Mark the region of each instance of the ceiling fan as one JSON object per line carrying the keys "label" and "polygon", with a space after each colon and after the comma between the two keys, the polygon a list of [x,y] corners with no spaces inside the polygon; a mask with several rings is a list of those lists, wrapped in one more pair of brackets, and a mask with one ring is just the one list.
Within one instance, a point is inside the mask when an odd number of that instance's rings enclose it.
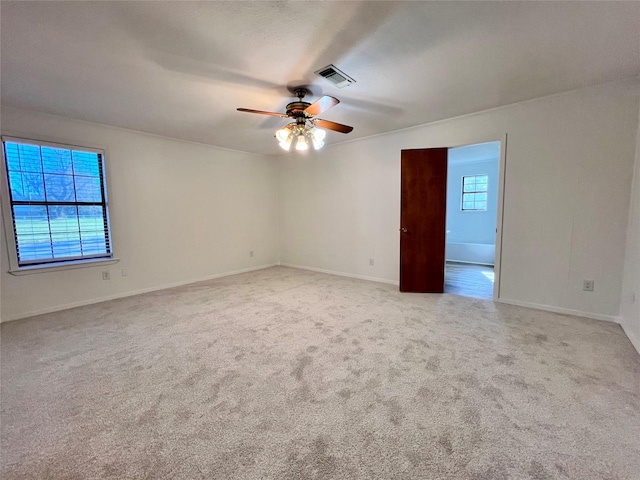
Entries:
{"label": "ceiling fan", "polygon": [[286,107],[286,113],[278,113],[242,108],[238,108],[237,111],[287,118],[295,120],[276,132],[275,136],[283,149],[288,151],[295,139],[295,148],[299,151],[307,150],[310,142],[316,150],[322,148],[326,134],[323,129],[331,130],[346,134],[352,131],[353,127],[322,119],[313,118],[317,115],[340,103],[338,99],[330,96],[324,96],[312,104],[302,101],[308,92],[306,88],[296,88],[293,93],[298,97],[298,101],[291,102]]}

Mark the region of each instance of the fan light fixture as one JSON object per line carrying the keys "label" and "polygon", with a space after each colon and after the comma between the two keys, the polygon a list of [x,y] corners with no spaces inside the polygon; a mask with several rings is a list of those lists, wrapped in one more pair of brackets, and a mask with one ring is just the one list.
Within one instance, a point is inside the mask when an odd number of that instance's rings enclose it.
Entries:
{"label": "fan light fixture", "polygon": [[324,140],[326,132],[312,124],[292,122],[283,128],[276,131],[275,136],[279,143],[280,147],[288,152],[295,140],[295,149],[298,151],[307,151],[311,143],[316,151],[324,146]]}

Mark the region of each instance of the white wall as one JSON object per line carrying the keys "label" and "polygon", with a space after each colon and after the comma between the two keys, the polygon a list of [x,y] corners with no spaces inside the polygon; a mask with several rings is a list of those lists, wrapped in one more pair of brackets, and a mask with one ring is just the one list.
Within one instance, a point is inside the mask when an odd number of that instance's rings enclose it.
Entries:
{"label": "white wall", "polygon": [[[2,113],[2,133],[105,148],[107,182],[114,254],[121,262],[107,267],[94,267],[22,276],[10,276],[3,232],[1,258],[2,320],[9,320],[75,305],[198,280],[221,274],[278,263],[278,231],[277,168],[274,159],[62,118],[3,106]],[[111,270],[111,281],[102,281],[101,270]],[[128,277],[121,276],[121,269],[128,269]],[[248,257],[252,249],[255,257]]]}
{"label": "white wall", "polygon": [[[464,243],[495,244],[495,238],[498,186],[498,173],[499,157],[494,159],[478,162],[458,164],[449,163],[447,184],[447,242]],[[488,174],[487,211],[461,211],[462,176],[475,175]]]}
{"label": "white wall", "polygon": [[622,326],[637,350],[640,352],[640,125],[639,123],[636,139],[636,149],[635,164],[627,238],[624,274],[621,298],[621,306],[620,313]]}
{"label": "white wall", "polygon": [[[331,147],[303,158],[296,155],[283,155],[280,172],[280,253],[282,263],[395,282],[399,272],[400,149],[458,146],[501,139],[507,132],[506,175],[500,300],[615,321],[619,313],[626,231],[638,116],[638,84],[636,80],[567,93]],[[582,292],[582,279],[595,279],[595,292]],[[369,267],[368,258],[375,258],[375,266]]]}
{"label": "white wall", "polygon": [[[446,260],[453,261],[493,264],[494,260],[494,249],[496,237],[496,223],[498,192],[499,145],[498,141],[492,158],[478,157],[473,154],[474,145],[449,149],[448,155],[446,228],[447,232],[446,241],[447,245],[446,252]],[[461,210],[462,184],[462,177],[471,175],[488,175],[487,209],[483,211],[465,211]]]}

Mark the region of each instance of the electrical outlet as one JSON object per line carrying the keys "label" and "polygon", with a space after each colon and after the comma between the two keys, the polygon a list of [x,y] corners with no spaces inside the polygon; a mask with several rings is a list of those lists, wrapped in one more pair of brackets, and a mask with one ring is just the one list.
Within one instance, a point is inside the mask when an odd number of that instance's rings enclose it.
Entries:
{"label": "electrical outlet", "polygon": [[587,291],[591,292],[594,291],[594,280],[584,280],[583,283],[583,291]]}
{"label": "electrical outlet", "polygon": [[105,280],[110,280],[110,272],[108,271],[102,271],[102,279]]}
{"label": "electrical outlet", "polygon": [[122,269],[121,274],[123,277],[127,277],[128,275],[128,270],[126,269]]}
{"label": "electrical outlet", "polygon": [[250,251],[249,254],[250,257],[253,257],[254,256],[254,252],[252,251]]}
{"label": "electrical outlet", "polygon": [[369,261],[369,266],[374,266],[374,258],[370,258]]}

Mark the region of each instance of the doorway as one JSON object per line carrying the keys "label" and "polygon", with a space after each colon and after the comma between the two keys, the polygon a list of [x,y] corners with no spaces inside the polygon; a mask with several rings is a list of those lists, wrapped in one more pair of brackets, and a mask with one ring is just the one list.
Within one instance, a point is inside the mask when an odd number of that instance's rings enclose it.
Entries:
{"label": "doorway", "polygon": [[500,154],[500,141],[448,148],[446,224],[446,247],[445,292],[489,300],[493,298],[497,214]]}
{"label": "doorway", "polygon": [[[470,296],[497,300],[499,296],[499,282],[502,224],[503,188],[506,157],[506,134],[502,140],[458,147],[426,149],[402,150],[401,155],[400,290],[404,292],[440,293],[447,292],[462,294],[466,290]],[[485,225],[482,236],[472,241],[453,241],[457,239],[472,238],[453,235],[447,220],[447,210],[462,212],[473,220],[467,230],[479,232],[479,219],[492,217],[492,221]],[[491,157],[492,169],[460,176],[458,166],[453,164],[449,173],[449,153],[454,157],[460,154],[467,154],[466,164],[489,168],[481,162]],[[457,198],[457,204],[448,205],[448,193]],[[448,182],[459,182],[457,188],[448,188]],[[464,232],[464,228],[455,226],[456,234]],[[454,260],[447,266],[446,259]]]}

